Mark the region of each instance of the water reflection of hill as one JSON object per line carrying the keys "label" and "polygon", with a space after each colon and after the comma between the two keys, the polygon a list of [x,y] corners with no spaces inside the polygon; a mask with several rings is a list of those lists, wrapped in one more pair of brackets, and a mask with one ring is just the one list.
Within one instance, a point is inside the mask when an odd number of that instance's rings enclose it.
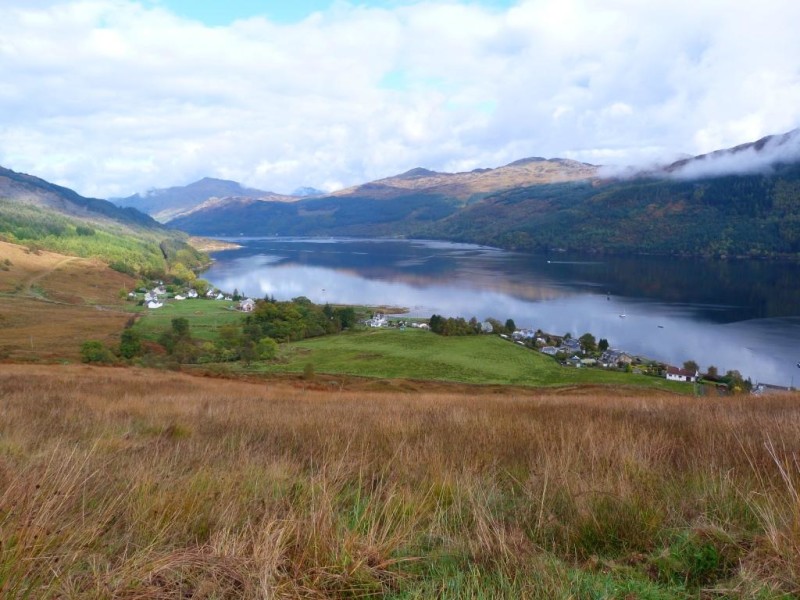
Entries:
{"label": "water reflection of hill", "polygon": [[612,257],[603,262],[602,266],[579,264],[558,265],[558,278],[564,280],[590,279],[605,282],[612,294],[627,297],[644,298],[666,303],[688,303],[708,306],[707,317],[714,321],[727,322],[756,318],[789,316],[796,314],[800,301],[800,288],[797,284],[798,267],[792,264],[761,261],[729,261],[648,257]]}
{"label": "water reflection of hill", "polygon": [[246,259],[259,254],[279,256],[279,266],[298,265],[330,269],[372,280],[401,282],[419,288],[456,283],[462,288],[487,289],[532,301],[552,299],[576,293],[610,294],[616,297],[645,299],[670,304],[686,304],[696,306],[710,321],[729,322],[758,318],[792,316],[800,305],[800,286],[795,285],[800,269],[795,264],[760,261],[730,261],[657,257],[590,257],[570,255],[536,255],[512,253],[470,245],[390,240],[247,240],[245,247],[219,256],[220,261]]}

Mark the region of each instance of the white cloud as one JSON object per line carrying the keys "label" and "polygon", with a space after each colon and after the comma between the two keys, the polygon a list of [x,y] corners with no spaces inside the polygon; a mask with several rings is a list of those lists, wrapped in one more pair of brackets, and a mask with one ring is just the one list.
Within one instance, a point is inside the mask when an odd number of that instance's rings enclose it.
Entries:
{"label": "white cloud", "polygon": [[439,170],[458,165],[495,166],[532,154],[620,164],[712,151],[800,125],[800,38],[795,31],[800,5],[790,0],[765,0],[757,5],[729,0],[677,0],[667,3],[644,3],[637,0],[522,0],[505,12],[470,2],[432,0],[390,9],[368,9],[343,2],[294,24],[279,24],[260,18],[238,21],[227,27],[207,27],[135,0],[4,0],[0,12],[0,163],[97,196],[125,195],[151,187],[184,184],[203,176],[229,177],[254,186],[286,193],[304,184],[327,189],[395,174],[417,165]]}

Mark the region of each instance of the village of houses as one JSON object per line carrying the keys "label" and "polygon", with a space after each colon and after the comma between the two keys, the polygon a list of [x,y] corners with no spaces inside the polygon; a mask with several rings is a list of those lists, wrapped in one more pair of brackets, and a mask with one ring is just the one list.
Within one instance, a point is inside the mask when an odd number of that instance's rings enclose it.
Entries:
{"label": "village of houses", "polygon": [[[510,334],[500,333],[501,338],[538,351],[560,361],[562,365],[575,368],[589,368],[624,369],[636,373],[646,373],[653,374],[654,369],[668,380],[693,383],[698,381],[700,374],[697,370],[692,371],[669,365],[665,365],[643,357],[633,355],[619,349],[607,348],[597,357],[587,356],[579,339],[568,336],[556,336],[529,329],[517,329]],[[377,313],[363,323],[369,328],[396,327],[402,329],[409,327],[430,330],[429,324],[423,320],[397,319],[389,319],[384,313]],[[205,299],[218,301],[237,302],[229,308],[246,313],[252,312],[257,304],[253,298],[241,298],[237,295],[226,294],[217,289],[211,288],[204,295]],[[163,307],[169,293],[161,281],[151,290],[142,289],[143,303],[148,309],[155,310]],[[177,301],[200,298],[197,290],[191,288],[172,296],[170,300]],[[482,333],[490,334],[494,332],[491,322],[485,321],[480,324]],[[135,292],[130,292],[129,298],[137,300],[141,297]],[[756,386],[753,391],[757,394],[763,386]]]}
{"label": "village of houses", "polygon": [[[159,282],[157,286],[150,290],[143,289],[139,292],[144,294],[143,299],[143,304],[149,309],[159,309],[163,307],[165,301],[169,294],[168,290],[164,287],[163,282]],[[221,301],[234,302],[234,296],[226,294],[216,289],[212,288],[203,296],[207,299]],[[248,298],[240,298],[237,296],[236,304],[233,308],[242,312],[252,312],[255,307],[255,300]],[[188,299],[196,299],[200,297],[196,289],[192,288],[184,291],[184,293],[175,294],[171,299],[175,301],[180,301]],[[140,295],[136,292],[129,292],[128,297],[133,300],[138,300]]]}

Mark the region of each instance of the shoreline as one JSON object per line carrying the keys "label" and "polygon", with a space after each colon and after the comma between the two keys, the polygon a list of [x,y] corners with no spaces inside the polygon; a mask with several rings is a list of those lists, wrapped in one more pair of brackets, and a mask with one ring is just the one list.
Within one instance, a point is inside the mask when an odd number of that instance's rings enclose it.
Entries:
{"label": "shoreline", "polygon": [[201,252],[214,252],[238,249],[242,248],[242,246],[234,243],[210,238],[195,236],[189,236],[188,243],[197,250]]}

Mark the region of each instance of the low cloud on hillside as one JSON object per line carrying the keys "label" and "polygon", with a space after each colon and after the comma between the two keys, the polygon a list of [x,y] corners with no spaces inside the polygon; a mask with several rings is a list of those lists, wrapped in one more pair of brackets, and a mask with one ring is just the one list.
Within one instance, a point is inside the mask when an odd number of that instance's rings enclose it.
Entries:
{"label": "low cloud on hillside", "polygon": [[743,147],[715,152],[679,163],[669,169],[672,176],[683,179],[695,179],[703,177],[713,177],[731,174],[767,173],[779,164],[797,162],[800,158],[800,130],[795,130],[786,134],[773,136],[758,143],[744,145]]}

